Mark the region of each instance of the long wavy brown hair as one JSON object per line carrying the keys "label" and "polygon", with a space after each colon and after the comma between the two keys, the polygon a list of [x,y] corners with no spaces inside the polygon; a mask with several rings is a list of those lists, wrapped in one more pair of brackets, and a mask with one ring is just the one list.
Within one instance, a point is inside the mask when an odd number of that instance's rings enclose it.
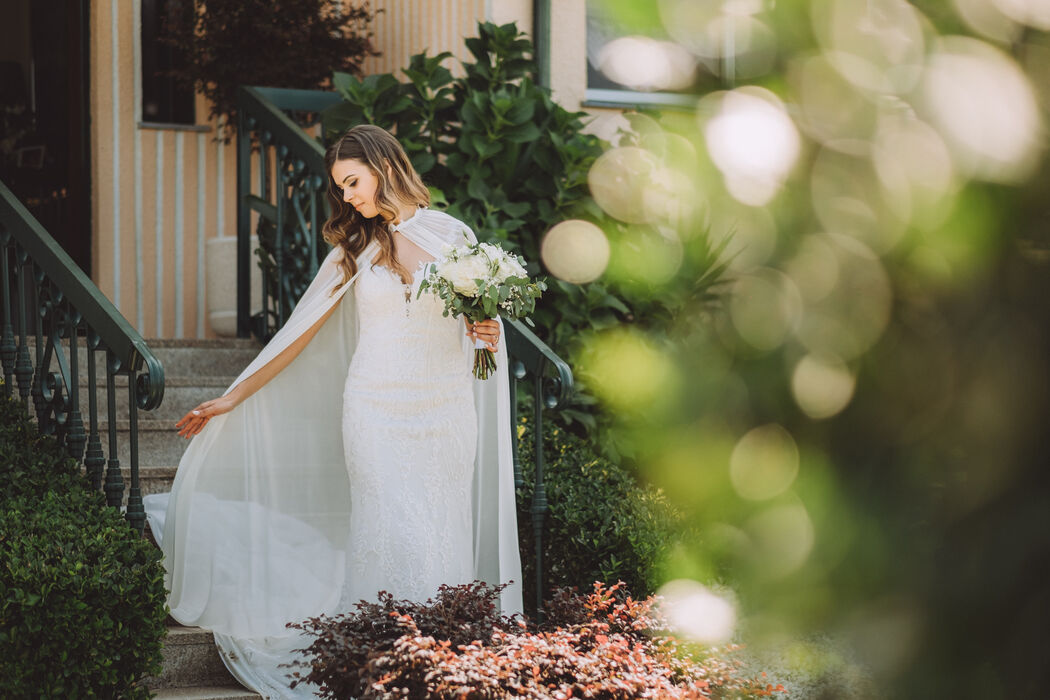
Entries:
{"label": "long wavy brown hair", "polygon": [[[403,148],[394,136],[381,127],[370,125],[359,125],[350,129],[327,149],[325,156],[326,169],[329,175],[327,193],[331,215],[322,228],[324,238],[330,245],[342,247],[344,253],[341,265],[344,273],[343,284],[357,272],[356,258],[370,242],[378,241],[381,251],[377,260],[398,267],[393,238],[387,223],[399,216],[398,202],[426,206],[430,203],[429,191],[411,164]],[[336,160],[354,159],[366,164],[378,181],[374,202],[380,214],[372,218],[365,218],[343,199],[342,190],[331,174]]]}

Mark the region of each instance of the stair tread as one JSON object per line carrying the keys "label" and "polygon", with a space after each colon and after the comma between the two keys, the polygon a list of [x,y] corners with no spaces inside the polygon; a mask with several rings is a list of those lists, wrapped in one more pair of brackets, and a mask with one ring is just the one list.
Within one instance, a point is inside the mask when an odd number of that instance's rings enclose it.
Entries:
{"label": "stair tread", "polygon": [[214,638],[213,633],[209,630],[197,627],[188,627],[180,625],[169,625],[167,629],[167,634],[166,643],[171,644],[192,644],[205,642],[212,643]]}
{"label": "stair tread", "polygon": [[[139,431],[165,431],[178,432],[174,425],[177,419],[157,419],[141,417],[148,414],[142,411],[137,421]],[[130,420],[126,419],[120,419],[115,422],[118,431],[125,431],[130,429]],[[100,432],[108,430],[109,422],[101,419],[98,423],[98,428]]]}
{"label": "stair tread", "polygon": [[258,694],[239,686],[212,686],[210,687],[171,688],[153,690],[154,698],[166,700],[247,700],[262,697]]}
{"label": "stair tread", "polygon": [[263,346],[258,340],[247,338],[186,339],[172,338],[143,338],[149,348],[192,348],[215,349],[259,349]]}
{"label": "stair tread", "polygon": [[[165,375],[165,388],[200,387],[224,387],[234,382],[238,375],[179,375],[169,376]],[[127,389],[127,377],[119,374],[116,378],[115,387]],[[98,377],[95,384],[99,388],[106,388],[106,377]],[[88,380],[83,372],[79,378],[78,385],[82,387],[88,386]]]}

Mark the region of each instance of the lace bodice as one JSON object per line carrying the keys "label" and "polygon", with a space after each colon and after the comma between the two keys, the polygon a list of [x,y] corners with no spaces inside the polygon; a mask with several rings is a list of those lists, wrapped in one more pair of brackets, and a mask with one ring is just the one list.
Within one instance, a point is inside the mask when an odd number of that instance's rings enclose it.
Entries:
{"label": "lace bodice", "polygon": [[443,316],[444,302],[428,291],[418,295],[419,285],[425,275],[426,263],[422,263],[414,273],[411,286],[404,284],[398,275],[385,266],[375,264],[365,269],[358,280],[355,300],[359,327],[359,340],[351,366],[351,373],[366,372],[384,374],[393,370],[401,380],[416,379],[468,372],[471,365],[464,352],[463,339],[465,328],[461,320]]}

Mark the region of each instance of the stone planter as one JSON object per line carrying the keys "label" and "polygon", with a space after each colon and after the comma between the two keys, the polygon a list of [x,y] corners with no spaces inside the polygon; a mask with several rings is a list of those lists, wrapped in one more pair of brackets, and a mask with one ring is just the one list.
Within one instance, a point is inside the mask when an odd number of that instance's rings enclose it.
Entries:
{"label": "stone planter", "polygon": [[[235,337],[237,332],[237,274],[236,257],[237,239],[233,236],[221,236],[206,241],[206,299],[209,323],[213,331],[220,337]],[[261,271],[253,251],[251,261],[250,289],[251,313],[254,314],[261,310]],[[251,250],[254,251],[259,245],[257,236],[252,235],[250,244]]]}

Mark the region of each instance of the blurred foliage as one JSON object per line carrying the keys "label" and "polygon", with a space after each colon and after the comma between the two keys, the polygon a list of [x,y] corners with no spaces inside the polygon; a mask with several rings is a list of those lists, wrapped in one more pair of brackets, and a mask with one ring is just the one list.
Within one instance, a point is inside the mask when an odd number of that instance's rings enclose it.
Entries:
{"label": "blurred foliage", "polygon": [[[757,647],[828,633],[875,678],[882,697],[1042,697],[1050,673],[1041,658],[1050,597],[1040,573],[1050,558],[1050,497],[1046,432],[1050,338],[1050,166],[1045,158],[1050,52],[1044,3],[825,0],[813,3],[734,3],[737,26],[770,38],[759,61],[741,52],[734,62],[704,53],[701,28],[723,31],[719,5],[670,1],[644,5],[666,38],[695,52],[698,68],[721,79],[721,89],[699,96],[695,111],[667,110],[636,119],[635,134],[683,137],[697,155],[688,176],[712,231],[734,230],[727,302],[698,315],[685,306],[663,336],[637,324],[596,336],[583,355],[583,370],[604,406],[616,409],[616,430],[629,444],[644,477],[660,488],[704,538],[673,553],[668,576],[728,581],[740,597],[741,629]],[[642,4],[608,0],[600,4],[632,34]],[[749,446],[747,435],[773,425],[790,440]],[[790,485],[773,495],[753,495],[785,472]],[[809,666],[841,667],[841,658],[807,656]],[[642,360],[647,368],[641,383],[628,380]]]}

